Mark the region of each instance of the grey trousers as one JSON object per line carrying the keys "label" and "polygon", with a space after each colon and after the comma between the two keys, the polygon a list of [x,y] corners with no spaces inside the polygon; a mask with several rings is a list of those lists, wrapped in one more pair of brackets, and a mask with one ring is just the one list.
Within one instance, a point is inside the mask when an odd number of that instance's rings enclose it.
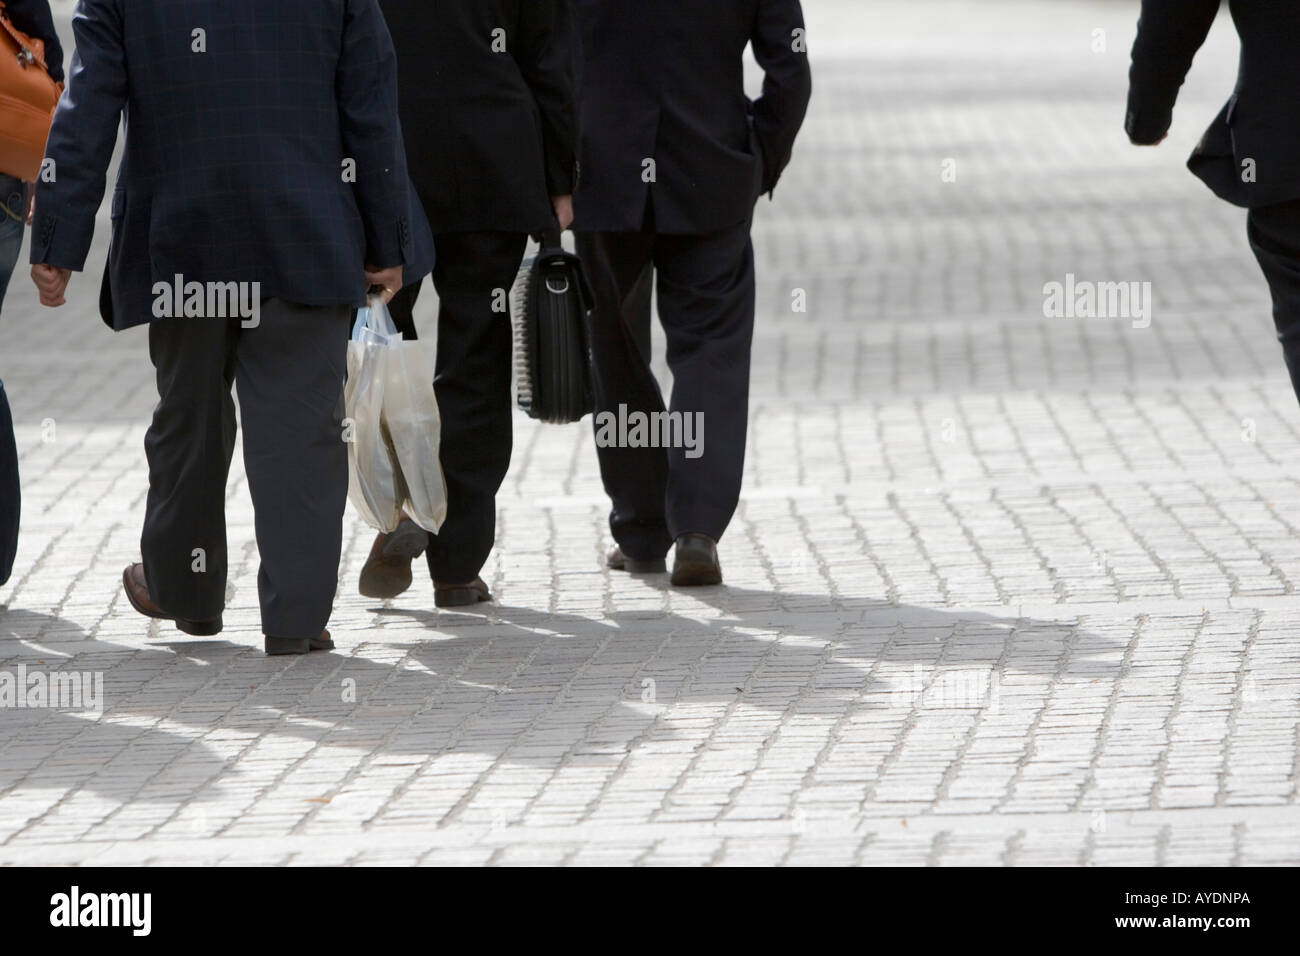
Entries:
{"label": "grey trousers", "polygon": [[228,561],[224,510],[227,479],[237,430],[232,385],[237,386],[244,432],[244,459],[255,515],[255,531],[261,562],[257,581],[264,634],[291,639],[319,636],[329,620],[337,585],[349,467],[342,423],[349,307],[308,307],[268,298],[261,302],[260,325],[245,329],[239,319],[178,318],[157,320],[149,327],[149,344],[160,399],[145,439],[150,484],[141,544],[150,597],[167,614],[190,621],[219,620],[224,607]]}

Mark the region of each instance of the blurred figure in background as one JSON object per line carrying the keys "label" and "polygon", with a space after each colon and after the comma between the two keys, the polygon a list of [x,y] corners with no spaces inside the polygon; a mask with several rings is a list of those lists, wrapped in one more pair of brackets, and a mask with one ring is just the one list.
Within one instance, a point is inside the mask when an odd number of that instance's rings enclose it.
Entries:
{"label": "blurred figure in background", "polygon": [[[751,344],[755,313],[755,273],[750,233],[755,200],[774,189],[788,163],[812,93],[802,10],[798,0],[572,0],[580,48],[577,55],[584,180],[576,199],[575,233],[597,298],[590,325],[598,452],[603,482],[613,504],[609,522],[616,545],[607,558],[610,569],[650,573],[666,571],[665,556],[676,541],[673,585],[715,585],[722,581],[716,546],[737,507],[745,453]],[[650,366],[650,273],[657,274],[658,305],[674,384],[669,409],[683,423],[702,422],[699,447],[620,447],[601,434],[602,419],[663,415],[665,404]],[[744,51],[749,44],[765,74],[762,97],[751,102],[744,92]]]}
{"label": "blurred figure in background", "polygon": [[[426,551],[437,607],[462,606],[492,599],[480,573],[495,541],[496,495],[508,469],[512,447],[512,330],[506,294],[514,282],[530,234],[570,226],[576,182],[576,125],[569,22],[564,0],[380,0],[397,49],[401,115],[411,176],[434,233],[436,260],[432,278],[439,297],[435,388],[442,420],[440,459],[448,486],[448,515],[436,536],[405,519],[392,534],[378,536],[360,576],[360,593],[373,598],[392,598],[411,586],[411,559]],[[394,322],[408,340],[417,337],[412,313],[421,287],[418,281],[401,289],[390,306]]]}
{"label": "blurred figure in background", "polygon": [[[1195,150],[1188,166],[1224,200],[1248,209],[1248,238],[1272,291],[1275,325],[1296,394],[1300,397],[1300,84],[1295,73],[1300,54],[1300,4],[1292,0],[1234,0],[1228,5],[1241,40],[1240,74],[1236,89]],[[1172,124],[1174,105],[1195,55],[1205,41],[1221,7],[1220,0],[1143,0],[1137,38],[1132,53],[1126,131],[1134,145],[1156,145],[1165,139]]]}
{"label": "blurred figure in background", "polygon": [[[10,578],[16,553],[21,502],[17,454],[10,409],[2,380],[0,380],[0,585],[4,585]],[[22,244],[25,222],[29,215],[29,184],[0,170],[0,312]],[[7,16],[17,30],[44,43],[44,58],[50,77],[57,82],[63,82],[63,53],[54,25],[48,0],[4,0],[0,17]]]}

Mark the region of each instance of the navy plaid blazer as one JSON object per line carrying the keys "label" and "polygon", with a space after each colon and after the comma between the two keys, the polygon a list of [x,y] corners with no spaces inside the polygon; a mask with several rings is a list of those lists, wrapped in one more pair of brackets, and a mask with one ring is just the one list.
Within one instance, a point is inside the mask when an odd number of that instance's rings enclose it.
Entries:
{"label": "navy plaid blazer", "polygon": [[66,91],[56,113],[45,153],[50,174],[37,184],[31,261],[80,271],[85,264],[121,117],[125,123],[124,151],[111,204],[112,237],[100,308],[108,325],[120,329],[153,321],[153,286],[181,274],[186,282],[260,282],[262,296],[318,306],[365,304],[364,264],[405,267],[405,281],[416,281],[432,269],[432,235],[409,182],[397,109],[396,61],[390,36],[375,0],[80,0],[72,21],[76,44]]}

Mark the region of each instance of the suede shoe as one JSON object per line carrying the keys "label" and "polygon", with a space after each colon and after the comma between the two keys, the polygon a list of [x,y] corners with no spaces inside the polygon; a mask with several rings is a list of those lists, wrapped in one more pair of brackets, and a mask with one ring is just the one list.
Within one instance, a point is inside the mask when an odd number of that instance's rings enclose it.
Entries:
{"label": "suede shoe", "polygon": [[428,533],[410,519],[403,519],[392,533],[379,534],[373,544],[368,558],[360,573],[359,592],[365,597],[379,599],[391,599],[401,594],[412,585],[411,561],[423,553],[428,545]]}

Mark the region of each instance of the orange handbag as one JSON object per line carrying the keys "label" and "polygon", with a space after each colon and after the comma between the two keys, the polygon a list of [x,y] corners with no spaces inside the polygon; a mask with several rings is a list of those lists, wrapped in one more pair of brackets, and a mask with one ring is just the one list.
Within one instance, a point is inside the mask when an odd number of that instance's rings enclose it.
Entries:
{"label": "orange handbag", "polygon": [[44,42],[30,37],[18,30],[10,21],[4,3],[0,1],[0,172],[29,182],[35,181],[40,171],[54,110],[62,91],[62,85],[50,78],[44,58]]}

